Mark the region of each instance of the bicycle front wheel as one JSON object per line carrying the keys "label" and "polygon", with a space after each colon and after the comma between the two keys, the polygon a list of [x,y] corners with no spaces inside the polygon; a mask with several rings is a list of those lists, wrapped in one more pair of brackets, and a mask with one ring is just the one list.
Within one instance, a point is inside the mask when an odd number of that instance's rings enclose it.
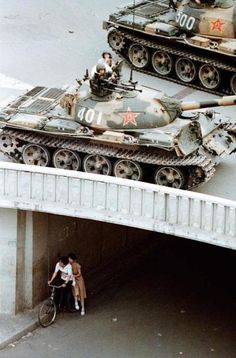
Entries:
{"label": "bicycle front wheel", "polygon": [[53,323],[55,321],[57,310],[55,302],[50,299],[49,299],[43,303],[40,307],[38,313],[38,320],[41,326],[43,327],[47,327]]}

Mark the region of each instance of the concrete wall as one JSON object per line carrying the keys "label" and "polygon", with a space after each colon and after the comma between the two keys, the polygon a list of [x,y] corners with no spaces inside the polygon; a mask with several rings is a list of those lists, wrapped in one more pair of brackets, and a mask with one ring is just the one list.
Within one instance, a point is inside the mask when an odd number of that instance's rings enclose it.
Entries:
{"label": "concrete wall", "polygon": [[24,211],[8,209],[0,209],[0,262],[1,266],[0,275],[0,313],[7,313],[14,314],[26,308],[32,307],[32,300],[33,290],[32,286],[33,278],[33,257],[32,252],[33,246],[32,217],[32,213]]}
{"label": "concrete wall", "polygon": [[29,220],[32,222],[32,216],[27,218],[27,212],[21,211],[17,211],[17,221],[16,225],[17,233],[17,246],[16,269],[16,284],[15,301],[15,305],[14,309],[16,313],[24,309],[25,306],[27,306],[26,301],[27,300],[29,306],[31,305],[32,297],[32,225],[30,225]]}
{"label": "concrete wall", "polygon": [[0,262],[1,266],[0,275],[0,313],[10,313],[15,311],[16,277],[17,246],[17,210],[5,209],[0,209]]}
{"label": "concrete wall", "polygon": [[[128,227],[89,220],[52,215],[48,215],[48,227],[49,229],[48,236],[50,244],[49,250],[50,262],[49,268],[52,269],[51,263],[56,261],[58,256],[66,254],[71,251],[76,253],[79,257],[80,262],[83,263],[84,270],[88,271],[117,257],[132,247],[148,244],[147,239],[153,237],[153,233],[151,232]],[[39,216],[36,212],[34,215]]]}
{"label": "concrete wall", "polygon": [[[32,254],[33,260],[32,275],[33,273],[32,294],[32,306],[33,306],[45,298],[45,292],[48,292],[47,286],[48,274],[49,257],[50,239],[48,236],[48,214],[33,213],[33,249]],[[56,236],[59,228],[58,227],[54,234]]]}

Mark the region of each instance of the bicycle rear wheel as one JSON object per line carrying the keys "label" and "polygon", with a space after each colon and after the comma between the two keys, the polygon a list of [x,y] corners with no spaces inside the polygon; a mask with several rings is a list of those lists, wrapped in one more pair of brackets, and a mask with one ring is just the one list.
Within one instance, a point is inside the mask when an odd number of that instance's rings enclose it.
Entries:
{"label": "bicycle rear wheel", "polygon": [[54,301],[50,299],[49,299],[43,303],[40,307],[38,313],[38,320],[41,326],[43,327],[47,327],[52,324],[55,320],[57,312],[57,310],[56,305]]}

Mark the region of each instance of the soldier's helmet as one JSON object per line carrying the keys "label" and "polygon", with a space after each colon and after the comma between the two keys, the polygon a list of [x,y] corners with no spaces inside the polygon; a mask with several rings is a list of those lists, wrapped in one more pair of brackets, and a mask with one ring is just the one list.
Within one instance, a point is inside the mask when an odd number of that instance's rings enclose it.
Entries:
{"label": "soldier's helmet", "polygon": [[98,63],[96,67],[96,72],[99,72],[101,70],[105,70],[106,72],[106,68],[105,64],[101,63]]}

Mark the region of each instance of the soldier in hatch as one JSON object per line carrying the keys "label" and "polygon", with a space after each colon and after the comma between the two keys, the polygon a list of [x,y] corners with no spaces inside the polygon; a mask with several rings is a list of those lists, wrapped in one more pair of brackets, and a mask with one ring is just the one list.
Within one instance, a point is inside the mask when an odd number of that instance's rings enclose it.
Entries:
{"label": "soldier in hatch", "polygon": [[90,81],[91,92],[95,95],[99,97],[103,97],[108,95],[112,92],[110,89],[106,88],[105,84],[109,83],[110,80],[113,84],[114,82],[115,84],[116,78],[115,74],[108,72],[107,72],[105,64],[99,63],[98,63],[96,67],[96,71]]}
{"label": "soldier in hatch", "polygon": [[96,72],[95,72],[93,77],[92,80],[99,81],[103,80],[104,79],[108,79],[109,74],[106,69],[106,66],[103,64],[97,64],[96,68]]}

